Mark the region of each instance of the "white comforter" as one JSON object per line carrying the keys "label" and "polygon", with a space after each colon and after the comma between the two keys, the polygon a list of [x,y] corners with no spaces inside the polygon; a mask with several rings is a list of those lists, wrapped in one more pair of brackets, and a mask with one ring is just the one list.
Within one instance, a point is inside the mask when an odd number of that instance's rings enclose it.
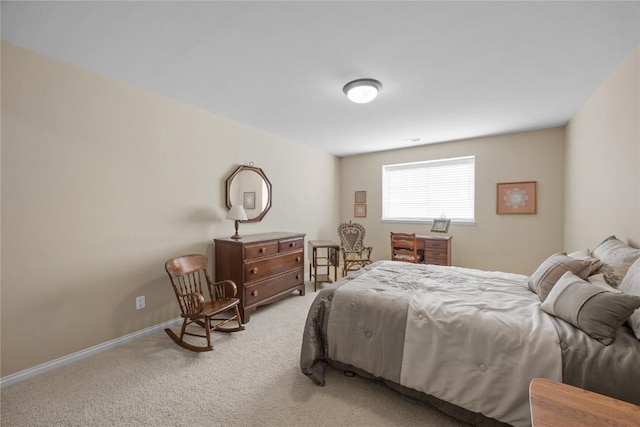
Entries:
{"label": "white comforter", "polygon": [[561,354],[557,332],[550,319],[539,309],[540,301],[527,287],[527,276],[458,268],[447,268],[447,283],[434,278],[427,278],[423,280],[424,289],[414,294],[410,302],[406,328],[400,384],[432,395],[465,408],[516,426],[530,425],[527,387],[532,378],[541,377],[562,381]]}
{"label": "white comforter", "polygon": [[373,374],[503,422],[518,426],[530,425],[528,385],[533,377],[542,377],[562,381],[562,362],[558,336],[551,320],[541,311],[539,298],[528,289],[526,276],[501,272],[490,272],[470,269],[380,261],[365,269],[335,290],[328,322],[328,337],[335,337],[328,344],[328,358],[353,365]]}

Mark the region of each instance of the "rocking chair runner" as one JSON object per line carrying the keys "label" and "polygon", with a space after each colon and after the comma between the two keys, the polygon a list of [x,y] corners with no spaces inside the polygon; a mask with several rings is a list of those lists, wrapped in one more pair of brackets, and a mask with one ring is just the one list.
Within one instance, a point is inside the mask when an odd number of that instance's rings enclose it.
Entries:
{"label": "rocking chair runner", "polygon": [[343,223],[338,226],[338,233],[341,241],[340,250],[343,260],[343,264],[342,273],[343,277],[347,275],[349,271],[354,271],[372,263],[371,257],[372,247],[364,247],[364,241],[365,231],[364,227],[360,224],[349,221],[349,223]]}
{"label": "rocking chair runner", "polygon": [[[183,322],[179,338],[171,329],[166,328],[165,332],[179,345],[187,349],[197,352],[209,351],[213,350],[211,343],[211,331],[231,332],[244,330],[238,306],[240,300],[235,297],[237,293],[237,288],[234,282],[229,280],[218,282],[212,282],[207,273],[207,257],[203,255],[186,255],[168,260],[165,264],[165,269],[170,277],[181,311]],[[197,346],[184,341],[184,335],[206,338],[207,346]],[[187,326],[193,323],[205,329],[204,335],[186,331]],[[237,321],[239,327],[231,328],[223,328],[224,325],[233,320]],[[206,283],[211,301],[205,302],[203,287]],[[235,313],[227,318],[213,318],[215,316],[228,311]]]}

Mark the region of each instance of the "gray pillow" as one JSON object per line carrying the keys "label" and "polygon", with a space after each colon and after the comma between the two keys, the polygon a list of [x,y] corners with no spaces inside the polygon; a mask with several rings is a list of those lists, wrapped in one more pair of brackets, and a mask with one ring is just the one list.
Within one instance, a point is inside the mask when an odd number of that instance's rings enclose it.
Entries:
{"label": "gray pillow", "polygon": [[588,259],[578,259],[570,257],[564,253],[556,253],[545,260],[530,277],[528,283],[529,289],[538,295],[541,300],[544,301],[552,288],[555,284],[566,271],[570,271],[583,279],[589,276],[593,270],[593,263]]}
{"label": "gray pillow", "polygon": [[615,287],[619,286],[627,271],[634,262],[640,258],[640,249],[636,249],[629,246],[618,239],[614,236],[610,236],[602,242],[593,250],[592,255],[602,261],[603,264],[600,271],[604,274],[605,279],[611,286]]}
{"label": "gray pillow", "polygon": [[[640,296],[640,258],[634,262],[628,270],[621,283],[619,288],[623,293],[631,295]],[[640,309],[636,309],[631,315],[628,320],[628,322],[632,329],[636,337],[640,340]]]}
{"label": "gray pillow", "polygon": [[569,323],[578,328],[605,345],[610,345],[614,340],[617,331],[620,327],[640,305],[640,297],[607,291],[580,278],[570,272],[566,272],[557,282],[546,299],[541,305],[542,310]]}

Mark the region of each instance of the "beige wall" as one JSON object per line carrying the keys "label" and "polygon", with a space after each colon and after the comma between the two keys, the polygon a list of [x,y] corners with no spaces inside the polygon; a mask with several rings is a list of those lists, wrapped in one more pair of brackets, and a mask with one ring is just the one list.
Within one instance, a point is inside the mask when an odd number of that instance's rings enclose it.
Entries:
{"label": "beige wall", "polygon": [[[176,301],[163,268],[164,261],[173,256],[192,252],[212,254],[212,238],[233,235],[233,221],[225,220],[224,181],[237,165],[252,161],[264,170],[273,185],[273,207],[261,223],[240,224],[241,234],[272,231],[306,232],[308,239],[332,237],[338,224],[338,195],[339,161],[334,156],[248,127],[3,42],[2,47],[2,191],[1,373],[2,377],[177,317]],[[135,296],[146,295],[146,309],[135,311]]]}
{"label": "beige wall", "polygon": [[[540,262],[553,253],[563,249],[563,182],[564,128],[543,130],[465,140],[343,158],[340,162],[341,180],[341,221],[353,220],[362,223],[367,230],[366,243],[374,247],[373,258],[378,259],[389,259],[389,231],[429,234],[430,224],[381,223],[381,170],[383,165],[472,155],[476,155],[476,225],[451,225],[449,231],[452,236],[452,263],[457,266],[531,274]],[[538,195],[536,215],[496,215],[496,182],[537,181]],[[367,218],[353,218],[354,193],[357,189],[367,191]]]}
{"label": "beige wall", "polygon": [[612,234],[636,247],[640,246],[640,48],[638,44],[597,89],[574,116],[566,127],[565,230],[565,247],[569,250],[593,248],[602,240]]}

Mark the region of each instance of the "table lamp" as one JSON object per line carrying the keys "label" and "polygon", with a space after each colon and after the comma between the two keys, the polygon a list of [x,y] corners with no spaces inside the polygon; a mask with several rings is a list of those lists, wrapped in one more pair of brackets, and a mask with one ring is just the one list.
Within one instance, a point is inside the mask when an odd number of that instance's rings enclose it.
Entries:
{"label": "table lamp", "polygon": [[242,239],[238,232],[239,221],[248,219],[245,211],[242,205],[233,205],[226,216],[226,219],[230,219],[235,221],[235,235],[230,237],[233,239]]}

